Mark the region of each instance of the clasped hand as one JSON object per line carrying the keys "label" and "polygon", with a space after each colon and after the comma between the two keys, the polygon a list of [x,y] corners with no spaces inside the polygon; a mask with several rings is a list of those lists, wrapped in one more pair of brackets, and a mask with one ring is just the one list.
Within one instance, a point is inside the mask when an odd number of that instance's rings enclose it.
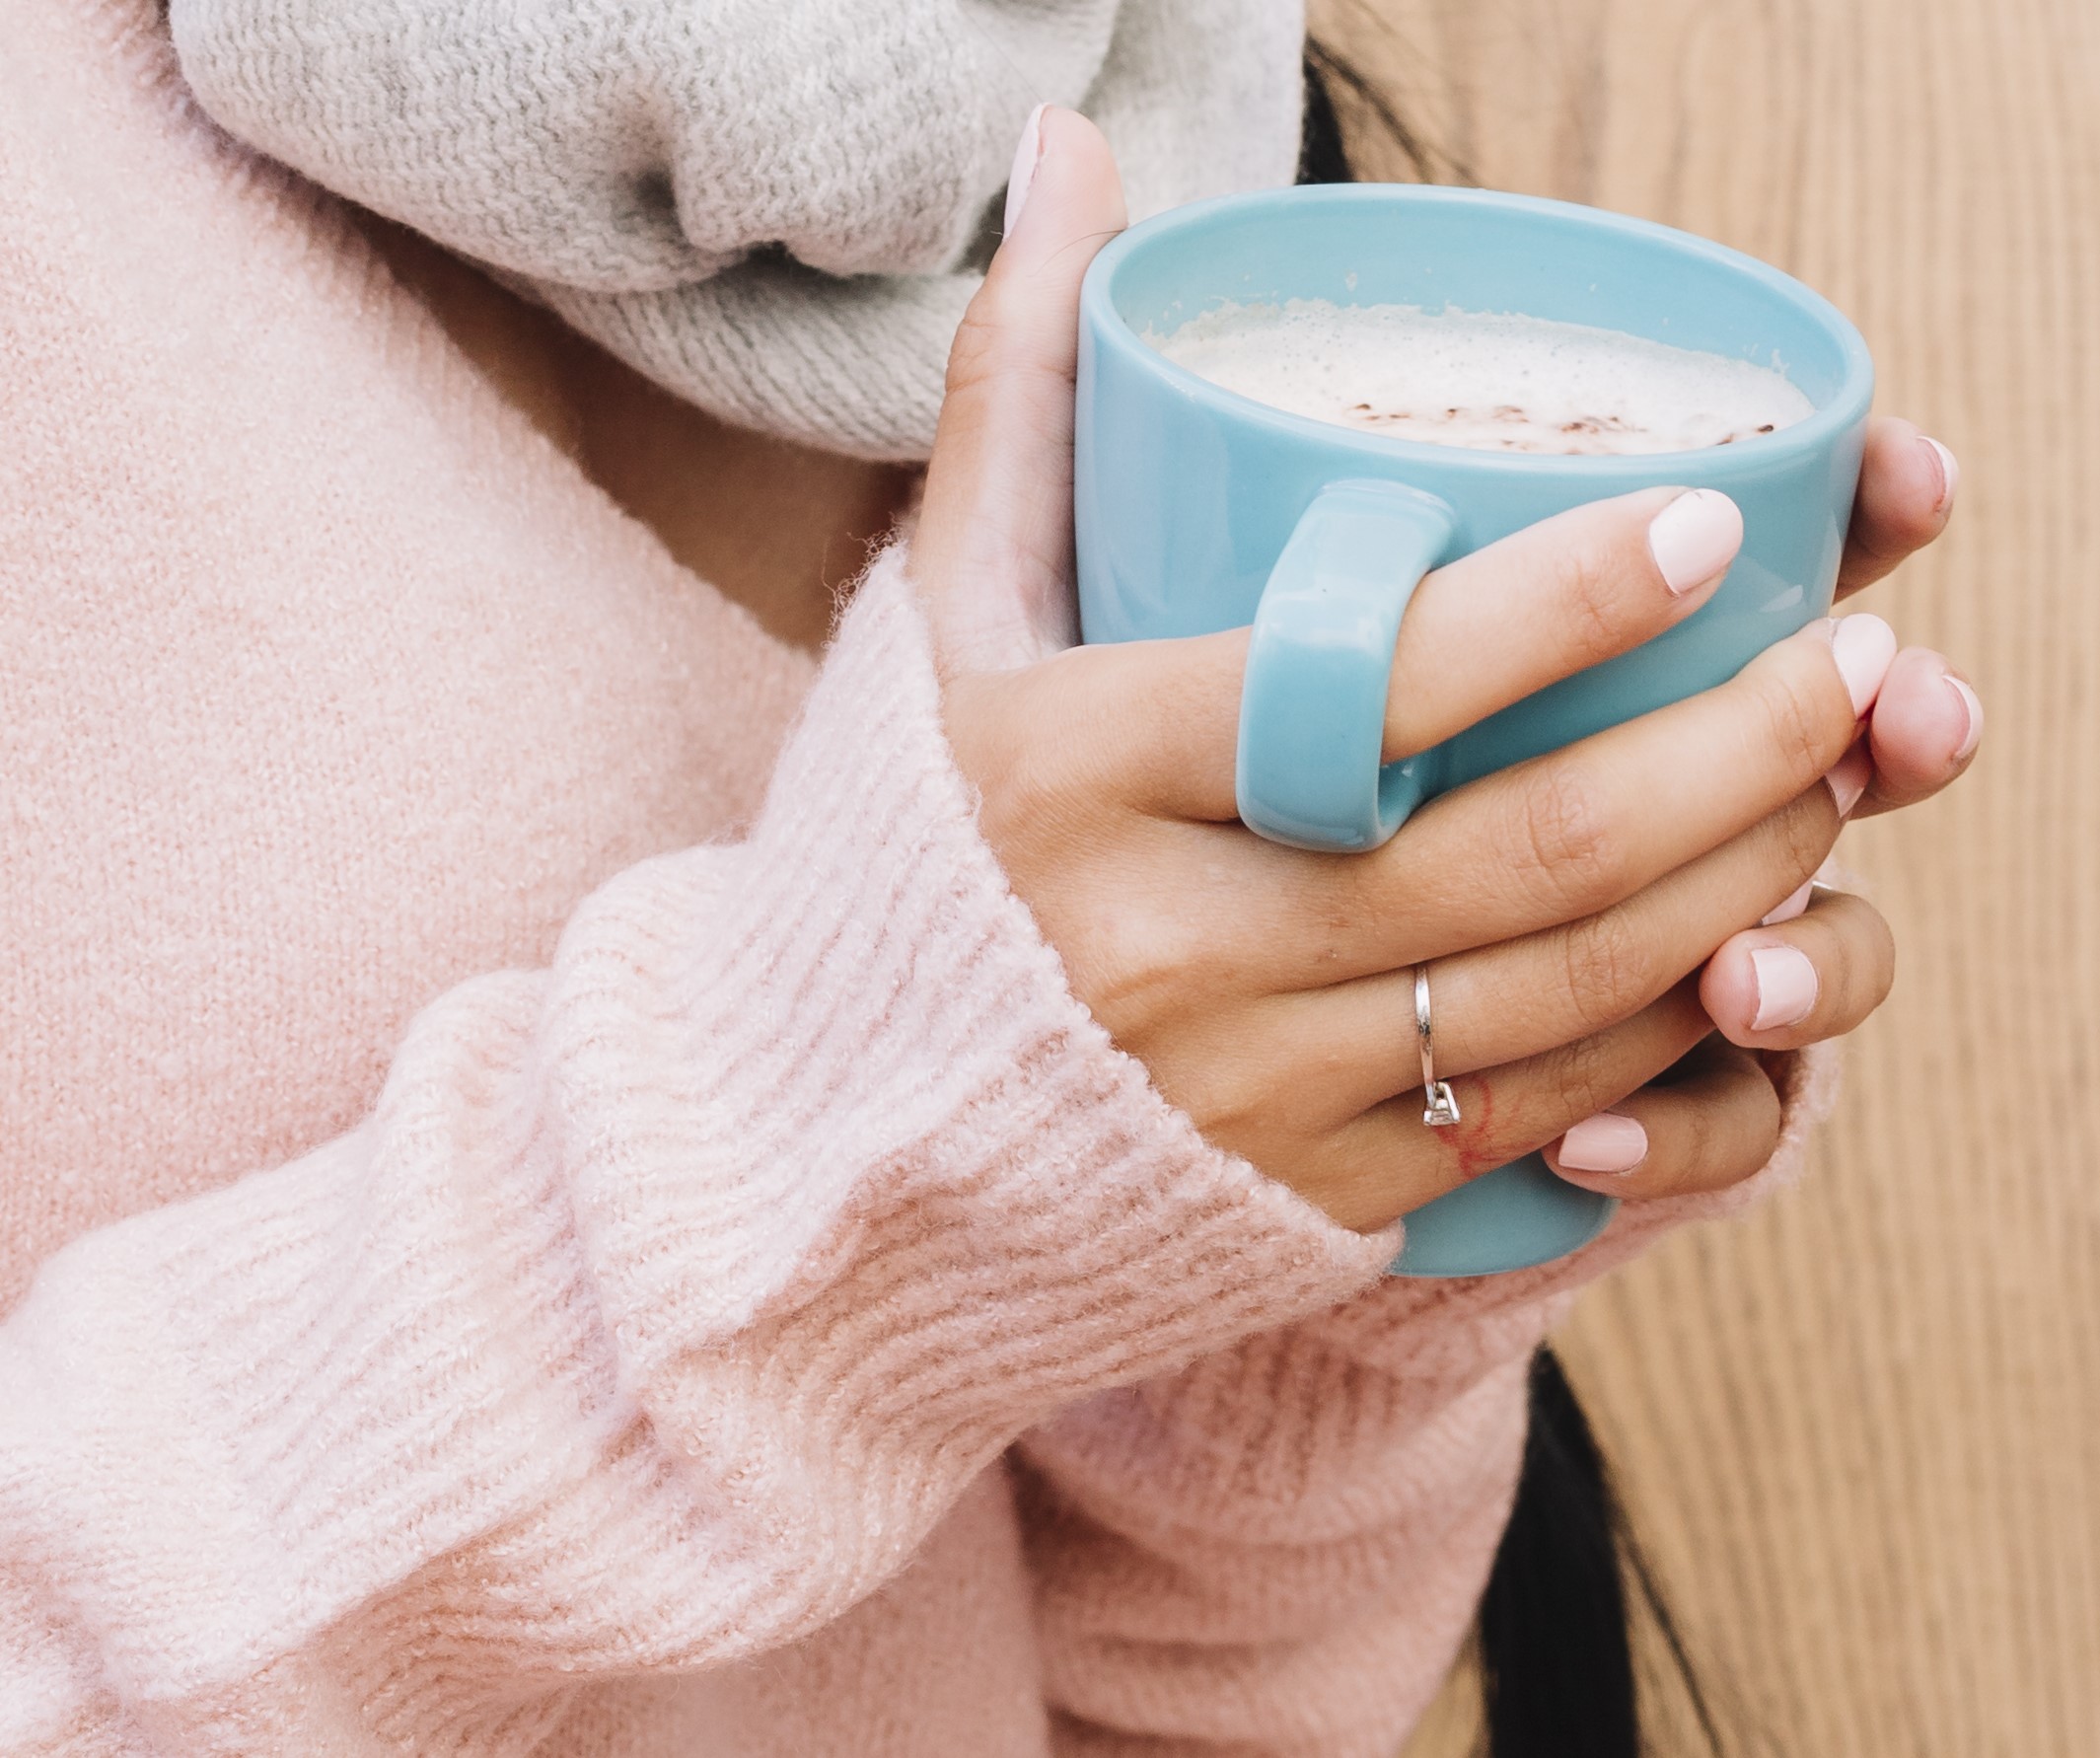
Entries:
{"label": "clasped hand", "polygon": [[[1821,623],[1775,645],[1724,686],[1435,799],[1375,854],[1322,856],[1263,842],[1236,821],[1232,766],[1246,633],[1118,645],[1072,646],[1071,432],[1078,286],[1094,252],[1124,223],[1121,189],[1105,141],[1076,113],[1049,110],[1027,197],[958,336],[910,566],[935,633],[947,731],[961,768],[980,791],[980,825],[1086,1005],[1205,1134],[1353,1228],[1376,1228],[1487,1169],[1538,1149],[1570,1181],[1633,1200],[1721,1188],[1761,1167],[1776,1143],[1780,1106],[1765,1058],[1849,1031],[1889,993],[1895,946],[1882,917],[1861,898],[1808,887],[1849,817],[1915,803],[1949,782],[1974,758],[1982,708],[1939,654],[1899,648],[1889,625],[1867,615]],[[1429,575],[1411,601],[1400,635],[1384,735],[1388,762],[1419,752],[1542,687],[1653,637],[1710,597],[1740,539],[1740,518],[1723,495],[1659,488],[1597,503],[1541,523]],[[1952,458],[1905,422],[1873,425],[1840,593],[1862,587],[1939,533],[1953,498]],[[1424,1128],[1413,1018],[1413,968],[1433,968],[1438,1073],[1452,1077],[1466,1121],[1444,1131]]]}

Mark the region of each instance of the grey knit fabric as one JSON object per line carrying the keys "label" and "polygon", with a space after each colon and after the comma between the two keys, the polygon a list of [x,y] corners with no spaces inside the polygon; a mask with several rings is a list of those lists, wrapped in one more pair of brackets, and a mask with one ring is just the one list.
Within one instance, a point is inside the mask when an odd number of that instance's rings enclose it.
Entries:
{"label": "grey knit fabric", "polygon": [[673,392],[736,422],[874,459],[922,459],[930,449],[948,342],[977,278],[1020,128],[1040,99],[1083,109],[1104,128],[1122,163],[1133,218],[1208,194],[1287,183],[1296,163],[1303,0],[172,0],[172,26],[184,72],[202,108],[233,134],[321,183],[484,262]]}

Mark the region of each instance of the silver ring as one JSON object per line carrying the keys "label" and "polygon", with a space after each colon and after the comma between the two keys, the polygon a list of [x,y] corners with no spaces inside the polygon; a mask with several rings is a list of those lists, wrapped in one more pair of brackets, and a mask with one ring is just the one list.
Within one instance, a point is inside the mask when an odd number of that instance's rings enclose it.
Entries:
{"label": "silver ring", "polygon": [[1432,1128],[1444,1128],[1461,1122],[1460,1108],[1449,1083],[1435,1077],[1427,966],[1420,965],[1415,968],[1414,1004],[1425,1105],[1422,1122]]}

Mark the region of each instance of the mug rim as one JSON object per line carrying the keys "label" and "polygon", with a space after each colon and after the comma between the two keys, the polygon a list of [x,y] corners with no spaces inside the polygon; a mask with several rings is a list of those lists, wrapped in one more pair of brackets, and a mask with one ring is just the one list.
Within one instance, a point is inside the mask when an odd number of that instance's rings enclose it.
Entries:
{"label": "mug rim", "polygon": [[[1081,320],[1098,341],[1163,375],[1176,390],[1227,416],[1371,456],[1411,458],[1498,475],[1570,470],[1608,479],[1619,476],[1652,482],[1659,459],[1727,458],[1758,463],[1828,447],[1865,416],[1873,396],[1873,364],[1864,337],[1837,306],[1794,276],[1729,246],[1660,223],[1588,205],[1498,190],[1388,183],[1305,185],[1230,193],[1171,208],[1129,226],[1097,255],[1082,282]],[[1836,391],[1807,417],[1778,431],[1719,446],[1634,454],[1516,453],[1444,445],[1351,428],[1287,410],[1222,387],[1172,360],[1145,341],[1117,308],[1109,290],[1119,267],[1134,256],[1169,244],[1178,234],[1204,228],[1222,217],[1286,206],[1402,206],[1434,204],[1548,217],[1708,262],[1750,278],[1822,329],[1838,345],[1844,372]]]}

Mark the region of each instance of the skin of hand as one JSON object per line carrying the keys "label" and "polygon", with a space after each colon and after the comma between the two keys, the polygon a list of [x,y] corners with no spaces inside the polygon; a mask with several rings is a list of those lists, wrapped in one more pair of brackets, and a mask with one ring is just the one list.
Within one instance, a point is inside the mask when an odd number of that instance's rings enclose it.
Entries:
{"label": "skin of hand", "polygon": [[[669,395],[471,267],[396,228],[369,221],[370,243],[488,381],[686,564],[788,640],[818,646],[863,545],[909,503],[913,476],[728,426]],[[1074,293],[1087,259],[1122,221],[1113,165],[1085,122],[1052,110],[1042,118],[1040,173],[1026,209],[1034,238],[1014,241],[957,352],[961,395],[951,408],[916,561],[954,677],[1017,671],[1047,657],[1070,637],[1069,441]],[[1695,981],[1704,1013],[1719,1024],[1665,1078],[1618,1102],[1583,1156],[1581,1119],[1546,1151],[1565,1177],[1629,1197],[1721,1185],[1766,1157],[1777,1104],[1754,1053],[1842,1030],[1887,979],[1885,929],[1855,901],[1822,895],[1799,919],[1731,933],[1760,913],[1751,906],[1713,934],[1719,951],[1672,993],[1678,1005]],[[1166,916],[1160,937],[1130,966],[1156,973],[1122,1005],[1106,989],[1087,997],[1222,1141],[1259,1147],[1256,1113],[1298,1101],[1290,1079],[1302,1050],[1261,1041],[1270,1023],[1220,987],[1218,1017],[1205,1022],[1202,927],[1215,900],[1175,913],[1172,869],[1153,866],[1145,839],[1169,836],[1172,816],[1099,812],[1083,791],[1113,756],[1080,736],[1061,781],[1036,752],[1021,764],[1030,785],[1073,793],[1034,834],[1050,835],[1043,874],[1026,865],[1020,841],[1001,834],[1019,887],[1045,920],[1078,924],[1051,937],[1105,961],[1119,936],[1143,952],[1153,918]],[[1911,649],[1895,656],[1853,748],[1834,771],[1859,817],[1925,798],[1966,768],[1981,729],[1981,706],[1936,654]],[[1908,423],[1883,417],[1871,425],[1839,594],[1870,584],[1943,529],[1955,489],[1953,459]],[[1817,1012],[1796,1026],[1757,1032],[1757,954],[1791,947],[1810,956]],[[1364,1222],[1412,1205],[1384,1162],[1360,1169],[1363,1191],[1334,1193],[1334,1210]],[[1446,1068],[1469,1031],[1463,972],[1435,971],[1439,1046]],[[1418,687],[1428,590],[1412,609],[1396,663],[1395,704]],[[1502,570],[1516,618],[1551,595],[1568,557],[1549,558],[1537,579]],[[1503,1098],[1503,1069],[1484,1067],[1458,1080],[1472,1118]],[[1590,1047],[1560,1050],[1577,1096],[1585,1081],[1612,1104]],[[1412,1080],[1411,989],[1388,1075],[1395,1090]],[[1195,1021],[1176,1060],[1165,998],[1186,994]],[[1044,737],[1070,738],[1072,704],[1047,703]],[[1359,1028],[1390,1049],[1397,1029],[1384,1004]],[[1232,825],[1200,819],[1183,829],[1238,849]],[[1318,976],[1286,990],[1296,1009],[1321,1012]],[[1626,1159],[1639,1155],[1623,1174],[1585,1170],[1570,1157]],[[1242,1036],[1205,1068],[1201,1027],[1226,1040]],[[1206,764],[1232,748],[1228,706]],[[1261,845],[1246,860],[1319,863]],[[1620,926],[1563,929],[1597,947]],[[1093,869],[1055,870],[1061,852],[1096,857]],[[1349,940],[1351,919],[1338,913],[1327,930],[1338,946]],[[1082,918],[1096,905],[1111,927],[1089,939]],[[1349,1066],[1357,1047],[1335,1040],[1323,1054]],[[1410,720],[1399,713],[1388,746],[1404,749]],[[1500,1150],[1476,1140],[1462,1171]],[[1128,1017],[1142,999],[1155,1019],[1148,1031]],[[1288,1141],[1264,1162],[1285,1177]],[[1188,970],[1174,971],[1175,946],[1194,946]],[[986,794],[989,827],[1002,807],[995,790]],[[1779,910],[1801,911],[1799,887]],[[1170,692],[1158,712],[1186,705]]]}
{"label": "skin of hand", "polygon": [[[1075,112],[1046,110],[1022,148],[1006,239],[957,338],[910,567],[935,633],[949,738],[980,796],[984,832],[1094,1015],[1205,1133],[1353,1228],[1377,1228],[1488,1168],[1540,1148],[1565,1178],[1634,1200],[1723,1187],[1770,1158],[1780,1109],[1762,1058],[1848,1031],[1886,996],[1894,970],[1889,929],[1862,899],[1806,889],[1849,813],[1905,806],[1944,786],[1974,759],[1982,709],[1938,654],[1899,650],[1879,618],[1825,621],[1774,646],[1724,687],[1432,800],[1375,854],[1316,855],[1263,842],[1235,821],[1232,761],[1246,631],[1187,640],[1073,647],[1070,457],[1078,289],[1091,256],[1124,223],[1121,189],[1106,142]],[[1650,638],[1709,598],[1740,541],[1740,517],[1725,496],[1661,488],[1575,509],[1430,574],[1411,602],[1400,636],[1385,732],[1388,761],[1416,752],[1550,682]],[[1905,423],[1874,425],[1841,590],[1858,590],[1938,532],[1955,487],[1952,458]],[[1412,1015],[1413,966],[1432,962],[1439,1073],[1452,1077],[1467,1121],[1444,1131],[1423,1127]]]}

